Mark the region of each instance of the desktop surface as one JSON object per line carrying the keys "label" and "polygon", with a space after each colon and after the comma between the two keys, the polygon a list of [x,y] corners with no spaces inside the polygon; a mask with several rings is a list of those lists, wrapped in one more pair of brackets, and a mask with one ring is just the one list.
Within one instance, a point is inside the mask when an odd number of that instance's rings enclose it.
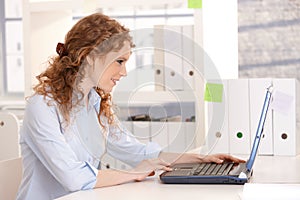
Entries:
{"label": "desktop surface", "polygon": [[[141,182],[132,182],[116,186],[101,188],[85,191],[81,191],[70,194],[57,199],[60,200],[85,200],[108,199],[112,200],[121,199],[139,200],[144,199],[157,199],[155,200],[164,199],[180,200],[187,199],[221,199],[240,200],[243,192],[243,185],[227,185],[193,184],[163,184],[159,179],[158,173],[156,176],[147,178],[147,179]],[[300,173],[298,169],[300,169],[300,156],[294,157],[266,156],[258,156],[255,162],[253,170],[253,176],[249,183],[278,183],[283,184],[285,183],[300,184]]]}

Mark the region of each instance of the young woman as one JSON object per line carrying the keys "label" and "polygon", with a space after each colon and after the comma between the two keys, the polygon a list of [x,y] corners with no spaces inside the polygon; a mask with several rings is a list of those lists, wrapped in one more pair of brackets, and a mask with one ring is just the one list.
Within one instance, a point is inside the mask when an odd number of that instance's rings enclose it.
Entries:
{"label": "young woman", "polygon": [[[226,160],[237,162],[244,161],[225,154],[203,156],[196,154],[179,154],[162,152],[160,147],[155,143],[142,144],[133,135],[122,126],[112,112],[110,92],[119,80],[126,75],[126,63],[130,56],[133,45],[128,29],[124,28],[116,21],[100,13],[96,13],[79,20],[66,35],[64,44],[58,43],[57,48],[58,55],[49,62],[49,67],[37,77],[39,82],[34,88],[35,94],[28,99],[22,129],[20,135],[20,140],[23,162],[23,178],[18,193],[17,199],[23,200],[42,199],[53,199],[75,191],[115,185],[133,181],[140,181],[151,175],[157,170],[171,170],[170,165],[175,163],[188,162],[213,162],[220,163]],[[104,152],[133,166],[130,171],[120,171],[112,169],[101,169],[100,162]]]}

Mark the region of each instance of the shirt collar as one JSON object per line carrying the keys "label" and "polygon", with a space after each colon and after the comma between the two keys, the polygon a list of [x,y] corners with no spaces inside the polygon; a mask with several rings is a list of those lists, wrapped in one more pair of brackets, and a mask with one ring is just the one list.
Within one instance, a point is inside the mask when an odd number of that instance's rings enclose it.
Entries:
{"label": "shirt collar", "polygon": [[94,88],[92,88],[88,95],[88,97],[90,105],[93,105],[96,110],[99,111],[100,104],[101,98],[99,94],[98,94]]}

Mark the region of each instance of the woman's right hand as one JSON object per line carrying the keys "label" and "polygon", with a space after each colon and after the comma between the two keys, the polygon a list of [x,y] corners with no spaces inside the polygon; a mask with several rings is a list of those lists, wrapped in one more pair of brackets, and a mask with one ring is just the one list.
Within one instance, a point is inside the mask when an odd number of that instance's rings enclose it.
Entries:
{"label": "woman's right hand", "polygon": [[170,163],[168,163],[158,158],[154,158],[156,159],[152,159],[144,160],[134,168],[132,169],[131,173],[133,173],[136,175],[135,180],[137,181],[141,181],[145,179],[146,177],[154,175],[156,170],[172,171],[172,169],[170,167]]}

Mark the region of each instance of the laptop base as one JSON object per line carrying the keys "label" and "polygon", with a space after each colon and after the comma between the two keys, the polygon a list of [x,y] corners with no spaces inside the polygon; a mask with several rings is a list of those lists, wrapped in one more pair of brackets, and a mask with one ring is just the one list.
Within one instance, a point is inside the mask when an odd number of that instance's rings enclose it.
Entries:
{"label": "laptop base", "polygon": [[[174,170],[170,172],[164,172],[160,175],[160,179],[163,183],[172,184],[244,184],[248,182],[249,182],[251,175],[252,177],[252,172],[248,172],[246,169],[246,163],[235,163],[231,170],[224,175],[217,174],[213,175],[193,175],[193,174],[196,170],[197,166],[201,165],[199,164],[192,164],[188,163],[190,164],[181,164],[175,165],[172,167]],[[241,174],[245,175],[241,177]]]}

